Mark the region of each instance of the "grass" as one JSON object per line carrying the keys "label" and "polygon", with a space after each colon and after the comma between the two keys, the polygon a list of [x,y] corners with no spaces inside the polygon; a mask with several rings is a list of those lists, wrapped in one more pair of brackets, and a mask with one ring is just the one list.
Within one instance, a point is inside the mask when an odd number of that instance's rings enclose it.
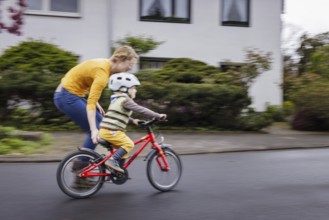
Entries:
{"label": "grass", "polygon": [[270,126],[275,126],[280,128],[289,129],[291,128],[290,124],[287,122],[272,122],[274,123]]}
{"label": "grass", "polygon": [[40,153],[44,152],[48,150],[53,140],[49,134],[43,134],[40,140],[30,141],[32,140],[25,140],[16,136],[10,136],[0,139],[0,155],[13,154],[29,154]]}

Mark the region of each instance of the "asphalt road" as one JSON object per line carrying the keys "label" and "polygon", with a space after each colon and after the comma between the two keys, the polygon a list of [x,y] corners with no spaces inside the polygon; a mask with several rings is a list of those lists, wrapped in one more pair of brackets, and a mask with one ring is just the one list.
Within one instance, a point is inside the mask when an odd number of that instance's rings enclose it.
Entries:
{"label": "asphalt road", "polygon": [[95,195],[89,199],[77,200],[71,199],[61,192],[57,186],[55,174],[58,163],[20,163],[0,164],[0,219],[7,220],[52,220],[117,219],[196,220],[297,220],[327,220],[329,215],[329,149],[314,149],[310,150],[293,150],[213,154],[182,156],[184,168],[181,181],[174,191],[166,193],[159,193],[148,183],[145,173],[145,162],[138,158],[129,170],[132,178],[126,184],[119,186],[108,183]]}

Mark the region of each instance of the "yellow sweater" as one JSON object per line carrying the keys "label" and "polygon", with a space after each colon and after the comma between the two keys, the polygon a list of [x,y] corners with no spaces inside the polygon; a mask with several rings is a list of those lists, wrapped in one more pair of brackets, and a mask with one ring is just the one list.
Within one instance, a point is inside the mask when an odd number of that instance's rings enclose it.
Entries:
{"label": "yellow sweater", "polygon": [[106,87],[110,74],[110,63],[108,59],[98,58],[100,59],[96,59],[88,60],[79,64],[68,71],[61,81],[62,86],[71,93],[81,97],[86,97],[84,96],[89,95],[87,101],[87,110],[96,110],[96,104],[98,101],[104,88]]}

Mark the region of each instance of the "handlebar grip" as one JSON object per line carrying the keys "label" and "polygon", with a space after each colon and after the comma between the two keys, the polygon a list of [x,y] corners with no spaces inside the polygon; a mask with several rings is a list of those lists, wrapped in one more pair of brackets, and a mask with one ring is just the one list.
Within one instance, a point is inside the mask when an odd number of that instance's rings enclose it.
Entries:
{"label": "handlebar grip", "polygon": [[158,119],[154,118],[148,121],[143,121],[143,120],[138,122],[139,125],[145,127],[150,126],[156,122],[156,121],[160,121]]}
{"label": "handlebar grip", "polygon": [[141,126],[145,126],[147,123],[148,122],[142,120],[137,123]]}

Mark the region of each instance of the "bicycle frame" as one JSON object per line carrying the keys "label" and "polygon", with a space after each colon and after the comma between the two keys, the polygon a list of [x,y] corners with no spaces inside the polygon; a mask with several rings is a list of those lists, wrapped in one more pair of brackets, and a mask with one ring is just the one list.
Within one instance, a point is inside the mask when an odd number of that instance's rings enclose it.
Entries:
{"label": "bicycle frame", "polygon": [[[126,170],[135,159],[146,147],[150,142],[151,144],[151,149],[155,149],[159,153],[160,157],[157,158],[157,163],[162,171],[169,171],[170,169],[169,165],[163,152],[162,147],[158,144],[156,143],[154,134],[151,128],[147,127],[148,134],[145,136],[135,141],[134,144],[135,146],[139,144],[143,143],[128,160],[124,165],[123,168]],[[102,173],[92,172],[92,170],[104,163],[116,152],[112,149],[108,151],[111,152],[100,161],[95,161],[95,163],[90,165],[83,169],[83,171],[78,175],[81,177],[86,178],[84,177],[105,176],[109,176],[112,174],[110,173]]]}

